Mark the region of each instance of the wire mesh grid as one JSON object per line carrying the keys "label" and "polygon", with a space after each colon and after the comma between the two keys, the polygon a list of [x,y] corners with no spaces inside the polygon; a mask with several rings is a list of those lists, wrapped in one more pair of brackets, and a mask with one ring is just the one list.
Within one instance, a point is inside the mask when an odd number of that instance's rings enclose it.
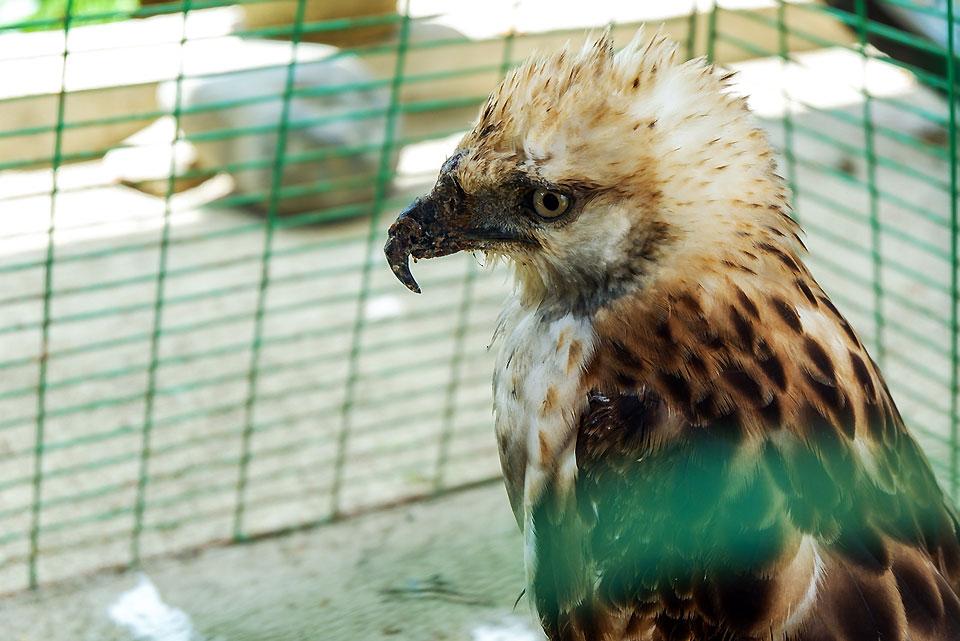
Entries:
{"label": "wire mesh grid", "polygon": [[[418,111],[428,115],[476,104],[483,96],[417,102],[400,98],[406,75],[412,17],[409,12],[363,20],[306,22],[306,0],[298,0],[278,65],[282,91],[192,107],[195,112],[267,103],[273,123],[202,131],[189,140],[180,123],[192,113],[183,99],[189,81],[190,14],[213,3],[148,6],[135,13],[168,13],[177,19],[173,109],[103,118],[71,118],[70,65],[83,54],[73,47],[73,28],[81,22],[67,2],[64,20],[40,25],[62,28],[61,74],[53,125],[4,130],[4,136],[52,137],[52,154],[38,158],[36,145],[28,145],[3,168],[27,180],[44,171],[40,189],[4,199],[8,216],[46,200],[45,221],[23,221],[24,230],[5,235],[10,246],[0,269],[4,292],[2,422],[2,572],[7,590],[69,576],[86,569],[138,563],[144,557],[220,540],[235,540],[328,520],[367,507],[495,477],[493,445],[483,435],[489,422],[488,381],[479,375],[500,291],[499,283],[475,292],[476,264],[467,259],[436,270],[428,281],[436,296],[418,306],[403,304],[380,256],[385,209],[396,210],[412,193],[393,186],[393,156],[404,141],[397,126],[403,114]],[[73,186],[71,171],[111,149],[65,151],[69,132],[125,120],[144,121],[159,117],[172,118],[174,134],[160,196],[133,208],[97,199],[98,176]],[[313,51],[309,62],[302,55],[304,33],[343,29],[346,24],[393,26],[393,43],[365,49],[365,53],[392,59],[384,79],[363,78],[319,89],[331,94],[376,90],[387,97],[381,104],[318,114],[312,123],[296,112],[298,98],[317,88],[297,86],[297,72],[313,62],[326,64],[361,50]],[[193,203],[178,201],[177,181],[222,170],[270,172],[264,190],[218,198],[198,219]],[[176,144],[265,135],[274,149],[239,166],[179,169]],[[286,143],[318,122],[359,121],[378,132],[365,145],[326,144],[292,155]],[[286,166],[352,155],[371,156],[363,174],[306,184],[284,185]],[[374,186],[360,202],[281,216],[280,205],[291,196],[356,188],[358,180]],[[463,117],[455,128],[428,127],[421,139],[447,136],[467,126]],[[260,215],[239,214],[232,208],[262,202]],[[422,51],[438,45],[436,39],[416,44]],[[495,43],[507,56],[511,38]],[[503,62],[483,69],[499,74]],[[407,178],[419,189],[424,177]]]}
{"label": "wire mesh grid", "polygon": [[[740,70],[740,84],[777,145],[810,243],[812,268],[880,360],[898,402],[951,492],[957,490],[957,237],[953,30],[939,44],[878,21],[864,0],[845,7],[811,3],[675,4],[548,11],[543,2],[504,2],[486,9],[432,2],[358,3],[342,16],[323,13],[337,2],[286,0],[147,2],[138,8],[65,0],[60,14],[41,13],[0,26],[0,72],[15,80],[0,90],[0,430],[0,591],[10,591],[217,542],[239,541],[337,519],[358,511],[494,479],[499,474],[490,416],[488,342],[506,286],[502,275],[479,269],[474,257],[447,258],[419,269],[425,297],[411,301],[384,266],[380,253],[385,227],[396,210],[425,188],[497,78],[534,49],[550,50],[607,21],[621,45],[643,21],[659,23],[693,55],[706,55]],[[930,71],[887,56],[870,45],[878,36],[939,58],[942,66]],[[952,25],[954,10],[890,0]],[[454,30],[443,25],[449,16],[466,16]],[[463,35],[481,21],[489,31]]]}
{"label": "wire mesh grid", "polygon": [[[775,14],[749,10],[734,15],[778,34],[776,47],[761,47],[724,29],[725,12],[721,7],[709,16],[710,39],[714,47],[722,43],[760,57],[777,57],[781,62],[778,111],[769,128],[782,154],[781,167],[791,186],[797,216],[806,230],[813,271],[867,342],[912,430],[923,443],[947,491],[957,497],[957,219],[954,54],[955,24],[952,3],[876,2],[857,2],[780,3]],[[810,26],[822,17],[844,26],[839,38],[829,38]],[[802,42],[814,46],[815,52],[798,53]]]}

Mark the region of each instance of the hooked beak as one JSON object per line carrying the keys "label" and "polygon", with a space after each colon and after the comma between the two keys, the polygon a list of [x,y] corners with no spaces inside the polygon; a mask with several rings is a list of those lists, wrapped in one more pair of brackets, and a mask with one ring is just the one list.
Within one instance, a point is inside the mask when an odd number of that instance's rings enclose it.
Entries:
{"label": "hooked beak", "polygon": [[384,250],[388,262],[397,278],[415,294],[421,291],[410,270],[409,261],[411,256],[415,259],[440,257],[461,251],[486,250],[512,245],[536,246],[537,242],[513,223],[505,213],[510,210],[511,202],[495,198],[478,198],[465,194],[456,179],[444,173],[430,194],[417,199],[402,212],[390,228]]}
{"label": "hooked beak", "polygon": [[417,199],[402,212],[390,228],[384,250],[388,262],[397,278],[414,293],[421,293],[420,288],[412,274],[409,265],[409,260],[412,255],[415,259],[439,257],[470,248],[470,243],[453,232],[448,221],[449,216],[438,215],[438,206],[431,194]]}

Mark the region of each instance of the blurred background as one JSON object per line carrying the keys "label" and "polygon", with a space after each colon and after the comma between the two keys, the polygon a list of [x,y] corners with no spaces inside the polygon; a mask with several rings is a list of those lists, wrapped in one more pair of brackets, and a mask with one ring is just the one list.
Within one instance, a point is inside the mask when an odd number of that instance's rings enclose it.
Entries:
{"label": "blurred background", "polygon": [[924,445],[947,492],[958,491],[958,256],[955,17],[949,0],[724,1],[372,0],[0,0],[0,548],[0,603],[6,637],[18,641],[410,640],[531,641],[539,639],[524,600],[520,540],[501,485],[492,426],[488,343],[507,287],[505,270],[484,268],[475,256],[453,256],[416,267],[425,294],[417,298],[396,282],[380,255],[386,227],[405,204],[431,186],[440,166],[504,72],[535,50],[550,51],[608,24],[622,46],[641,23],[664,28],[690,56],[706,56],[739,72],[735,81],[778,147],[781,172],[790,183],[817,277],[871,348],[909,425]]}

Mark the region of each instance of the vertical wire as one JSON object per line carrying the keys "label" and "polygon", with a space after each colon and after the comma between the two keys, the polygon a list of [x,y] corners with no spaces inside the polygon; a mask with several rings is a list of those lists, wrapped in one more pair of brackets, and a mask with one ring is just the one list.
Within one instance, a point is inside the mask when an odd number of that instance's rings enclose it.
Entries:
{"label": "vertical wire", "polygon": [[236,542],[245,539],[244,524],[253,432],[253,423],[258,389],[264,320],[266,312],[266,300],[270,283],[270,270],[273,247],[273,241],[283,173],[286,161],[287,136],[289,128],[290,106],[296,78],[298,48],[302,37],[306,0],[298,0],[294,26],[291,36],[291,58],[287,66],[281,115],[277,131],[278,138],[276,144],[263,246],[260,262],[260,271],[249,368],[247,377],[248,385],[244,410],[243,429],[241,439],[241,452],[239,460],[233,523],[233,537]]}
{"label": "vertical wire", "polygon": [[174,136],[171,142],[171,156],[164,201],[163,221],[160,241],[157,274],[155,285],[152,327],[150,338],[150,359],[148,368],[138,474],[131,537],[131,564],[134,568],[140,565],[142,560],[141,544],[146,506],[146,497],[150,474],[149,465],[151,457],[152,434],[155,418],[156,387],[159,367],[159,352],[161,339],[171,227],[171,200],[174,192],[176,176],[177,144],[180,137],[182,86],[184,75],[185,48],[187,41],[187,23],[193,0],[184,0],[182,6],[178,69],[175,81],[175,98],[172,116],[174,120]]}
{"label": "vertical wire", "polygon": [[697,35],[697,30],[699,22],[698,5],[698,0],[692,0],[690,12],[687,19],[687,36],[685,45],[686,47],[686,58],[691,59],[696,55]]}
{"label": "vertical wire", "polygon": [[951,332],[950,357],[951,366],[950,385],[950,492],[956,501],[958,486],[958,430],[958,393],[960,393],[960,381],[958,381],[958,367],[960,367],[960,328],[957,305],[960,298],[960,283],[958,283],[958,234],[960,234],[960,222],[958,218],[957,134],[956,93],[956,51],[953,0],[948,0],[947,5],[947,33],[948,47],[947,70],[949,113],[949,127],[948,131],[950,162],[950,187],[951,199],[950,220],[951,238],[950,242],[951,268],[950,279],[951,301],[950,326]]}
{"label": "vertical wire", "polygon": [[[794,149],[795,140],[794,135],[794,128],[791,108],[791,98],[784,82],[782,93],[784,111],[782,119],[784,140],[783,149],[783,155],[785,163],[787,184],[791,193],[791,200],[794,208],[791,214],[795,220],[800,221],[798,210],[798,201],[800,193],[798,187]],[[790,61],[790,57],[787,22],[787,0],[780,0],[777,7],[778,43],[778,54],[781,61],[781,73],[785,76]]]}
{"label": "vertical wire", "polygon": [[400,110],[400,94],[404,81],[404,74],[410,27],[410,0],[404,0],[403,17],[400,23],[400,30],[391,85],[390,98],[384,128],[384,141],[381,149],[373,204],[364,249],[360,289],[358,294],[353,326],[351,331],[350,348],[343,403],[340,408],[333,479],[330,492],[330,504],[331,516],[336,519],[341,513],[341,502],[347,450],[352,424],[352,412],[359,375],[359,359],[365,325],[365,309],[371,283],[373,265],[381,265],[382,261],[378,251],[375,259],[373,255],[377,247],[377,241],[381,236],[379,222],[385,203],[392,163],[391,159],[395,151],[395,129]]}
{"label": "vertical wire", "polygon": [[55,257],[55,226],[59,171],[62,161],[63,136],[67,90],[66,85],[66,73],[69,54],[69,35],[73,14],[73,0],[66,0],[63,24],[63,47],[60,89],[58,96],[51,173],[50,206],[47,233],[47,244],[43,270],[43,281],[44,285],[37,393],[37,408],[32,483],[31,511],[28,560],[28,584],[31,590],[37,588],[39,583],[38,567],[39,553],[39,540],[41,529],[43,470],[45,444],[47,379],[48,375],[53,276]]}
{"label": "vertical wire", "polygon": [[[469,260],[467,264],[467,272],[463,281],[461,303],[458,308],[453,350],[450,366],[450,375],[446,390],[439,437],[439,444],[433,486],[435,493],[440,491],[444,488],[446,467],[455,423],[457,400],[463,372],[462,364],[465,351],[467,327],[473,302],[473,292],[478,270],[475,261]],[[511,27],[504,37],[502,58],[499,74],[502,81],[511,67],[516,31],[516,15],[519,5],[519,0],[515,0],[512,4]]]}
{"label": "vertical wire", "polygon": [[718,0],[713,0],[712,6],[708,15],[706,51],[705,54],[708,62],[712,64],[716,62],[716,46],[719,8]]}
{"label": "vertical wire", "polygon": [[871,248],[874,336],[874,343],[876,358],[882,370],[886,360],[885,319],[883,305],[884,299],[882,281],[883,262],[881,251],[881,233],[879,217],[879,194],[877,184],[875,137],[872,110],[873,98],[866,84],[869,59],[867,55],[867,11],[866,0],[856,0],[856,8],[858,20],[858,37],[863,66],[863,87],[861,92],[864,99],[862,112],[864,132],[871,235]]}

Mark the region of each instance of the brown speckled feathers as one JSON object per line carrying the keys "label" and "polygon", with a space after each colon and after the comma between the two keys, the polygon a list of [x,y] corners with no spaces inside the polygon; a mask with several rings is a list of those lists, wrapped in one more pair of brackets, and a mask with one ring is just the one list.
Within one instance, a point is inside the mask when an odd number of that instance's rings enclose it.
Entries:
{"label": "brown speckled feathers", "polygon": [[[592,391],[577,437],[577,509],[555,522],[547,500],[537,516],[540,560],[535,592],[542,620],[552,640],[714,641],[786,639],[793,641],[944,641],[960,639],[960,550],[957,523],[914,440],[909,436],[877,369],[852,330],[794,254],[759,241],[715,269],[707,267],[687,283],[666,283],[640,297],[622,299],[597,314],[598,349],[587,373]],[[569,568],[570,540],[583,541],[576,570]]]}
{"label": "brown speckled feathers", "polygon": [[801,262],[803,247],[770,146],[724,75],[701,60],[683,61],[676,47],[660,35],[648,40],[640,34],[618,52],[604,35],[582,47],[531,59],[511,72],[486,103],[478,123],[443,166],[434,190],[414,202],[392,227],[385,253],[402,283],[417,289],[406,261],[474,249],[505,258],[513,268],[517,289],[506,303],[496,334],[498,355],[494,375],[495,425],[507,493],[523,535],[527,593],[551,641],[960,641],[960,553],[957,519],[901,418],[876,366],[853,331]]}

